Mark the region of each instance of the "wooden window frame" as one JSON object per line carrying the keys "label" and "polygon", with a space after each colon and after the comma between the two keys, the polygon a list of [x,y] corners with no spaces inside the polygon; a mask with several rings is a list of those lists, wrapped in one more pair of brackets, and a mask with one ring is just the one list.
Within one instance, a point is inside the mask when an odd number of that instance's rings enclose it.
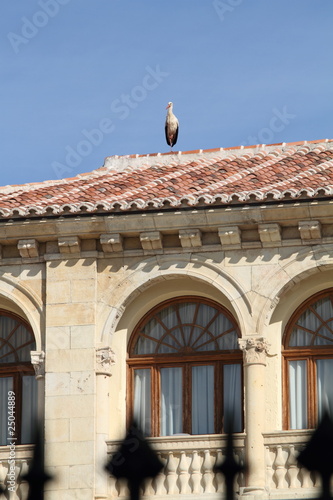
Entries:
{"label": "wooden window frame", "polygon": [[[195,351],[191,353],[179,353],[143,355],[134,354],[135,345],[143,325],[147,323],[152,317],[170,305],[195,302],[213,307],[226,317],[233,324],[236,335],[240,338],[239,328],[235,320],[228,311],[219,304],[208,299],[196,296],[187,296],[164,301],[144,315],[135,328],[129,342],[127,366],[127,384],[128,388],[127,411],[127,426],[133,420],[134,381],[134,373],[136,369],[150,369],[151,373],[151,437],[161,436],[161,408],[160,385],[160,369],[166,367],[183,367],[183,386],[182,391],[183,413],[183,433],[192,434],[191,406],[192,402],[192,367],[212,365],[214,369],[214,426],[216,435],[223,432],[223,403],[224,399],[223,388],[223,366],[230,364],[239,364],[241,368],[241,383],[242,391],[241,396],[243,402],[243,355],[240,349],[221,351]],[[242,429],[244,426],[244,416],[242,411]]]}
{"label": "wooden window frame", "polygon": [[317,404],[317,372],[316,361],[322,359],[333,359],[333,346],[327,345],[322,346],[318,345],[304,346],[289,346],[290,338],[295,324],[300,317],[311,305],[324,298],[331,296],[331,300],[333,305],[333,288],[330,288],[313,295],[301,304],[295,311],[286,325],[282,346],[283,393],[283,427],[286,431],[290,429],[290,408],[289,385],[289,362],[296,360],[306,360],[307,386],[307,429],[315,428],[318,420],[317,415],[318,411]]}
{"label": "wooden window frame", "polygon": [[[6,363],[0,364],[0,378],[5,377],[9,377],[13,379],[13,390],[15,393],[15,426],[16,432],[15,436],[17,445],[21,445],[21,436],[23,416],[22,417],[23,394],[23,389],[22,384],[24,376],[35,376],[35,371],[31,362],[18,360],[18,356],[15,352],[15,356],[18,362]],[[31,335],[32,341],[24,344],[25,345],[32,345],[32,350],[35,350],[35,339],[32,328],[26,321],[16,314],[0,309],[0,317],[3,316],[14,319],[20,323],[15,327],[14,331],[10,333],[10,338],[14,333],[21,324],[26,328]],[[0,336],[1,338],[1,331]]]}

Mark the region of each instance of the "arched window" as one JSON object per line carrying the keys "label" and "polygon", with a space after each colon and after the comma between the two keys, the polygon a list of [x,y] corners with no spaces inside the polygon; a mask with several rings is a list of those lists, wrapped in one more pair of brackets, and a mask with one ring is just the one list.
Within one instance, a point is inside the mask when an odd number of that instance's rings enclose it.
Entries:
{"label": "arched window", "polygon": [[15,444],[24,444],[32,442],[31,435],[33,423],[36,415],[37,401],[37,385],[30,355],[31,350],[35,350],[35,342],[33,333],[30,327],[22,319],[15,315],[0,311],[0,394],[1,410],[0,433],[0,445],[7,445],[9,440],[15,439]]}
{"label": "arched window", "polygon": [[300,306],[290,320],[286,329],[283,345],[286,402],[285,427],[291,429],[297,429],[314,428],[321,417],[324,410],[328,409],[333,416],[333,295],[333,288],[313,296]]}
{"label": "arched window", "polygon": [[208,434],[224,432],[224,416],[230,414],[233,419],[233,428],[235,432],[243,431],[242,355],[238,345],[239,332],[235,321],[227,311],[215,302],[195,297],[174,299],[162,304],[150,311],[137,326],[129,343],[130,401],[129,415],[135,419],[146,435],[155,436],[173,435],[182,433],[193,434]]}

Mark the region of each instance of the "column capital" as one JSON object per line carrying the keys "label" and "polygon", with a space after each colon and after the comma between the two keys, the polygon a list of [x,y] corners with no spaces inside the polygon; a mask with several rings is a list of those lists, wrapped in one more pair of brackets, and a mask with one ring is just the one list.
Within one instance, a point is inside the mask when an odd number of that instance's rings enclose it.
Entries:
{"label": "column capital", "polygon": [[240,348],[243,352],[244,356],[244,362],[245,366],[255,364],[266,365],[266,356],[268,353],[268,349],[270,345],[264,337],[251,337],[247,338],[239,339],[239,344]]}
{"label": "column capital", "polygon": [[97,362],[96,370],[96,374],[99,375],[104,375],[111,376],[111,368],[115,363],[115,354],[110,347],[104,347],[96,349],[96,364]]}
{"label": "column capital", "polygon": [[32,351],[30,352],[31,358],[31,364],[32,364],[35,371],[35,376],[36,380],[44,378],[45,374],[45,352],[43,351]]}

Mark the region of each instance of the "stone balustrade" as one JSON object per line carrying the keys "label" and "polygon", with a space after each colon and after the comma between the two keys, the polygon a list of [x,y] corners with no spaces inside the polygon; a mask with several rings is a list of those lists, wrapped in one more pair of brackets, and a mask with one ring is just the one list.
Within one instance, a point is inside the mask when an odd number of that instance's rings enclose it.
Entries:
{"label": "stone balustrade", "polygon": [[266,457],[266,488],[269,493],[270,498],[289,498],[297,492],[297,497],[305,497],[309,498],[318,496],[319,479],[297,463],[297,457],[299,453],[305,446],[311,435],[311,431],[282,431],[273,433],[264,434],[264,438]]}
{"label": "stone balustrade", "polygon": [[[10,500],[21,500],[27,498],[28,490],[28,486],[27,482],[22,480],[22,476],[26,474],[28,471],[29,464],[33,454],[33,445],[19,445],[11,450],[9,446],[0,446],[0,485],[6,490],[5,497]],[[10,481],[11,477],[9,474],[13,472],[13,466],[15,469],[15,479],[14,484]]]}
{"label": "stone balustrade", "polygon": [[[214,435],[197,436],[180,435],[179,436],[152,438],[148,440],[165,466],[162,471],[154,480],[148,479],[143,488],[144,496],[195,495],[209,494],[220,498],[223,487],[223,479],[221,475],[216,475],[213,471],[214,466],[221,463],[224,459],[226,450],[226,438]],[[110,476],[108,498],[127,496],[128,492],[125,484]],[[244,435],[240,434],[234,439],[235,455],[241,463],[244,459]],[[108,446],[108,452],[109,458],[118,449],[120,442],[109,441]],[[244,484],[244,476],[239,474],[235,487],[238,491]]]}

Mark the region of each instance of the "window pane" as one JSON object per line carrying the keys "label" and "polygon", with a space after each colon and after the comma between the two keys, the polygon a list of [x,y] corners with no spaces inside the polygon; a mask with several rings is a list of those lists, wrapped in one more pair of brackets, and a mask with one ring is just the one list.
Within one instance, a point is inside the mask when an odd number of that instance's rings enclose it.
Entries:
{"label": "window pane", "polygon": [[333,414],[333,386],[332,382],[333,366],[333,359],[322,359],[316,361],[317,367],[317,384],[318,406],[318,419],[321,419],[324,411],[327,410],[332,418]]}
{"label": "window pane", "polygon": [[23,444],[32,443],[34,438],[33,434],[34,426],[37,420],[37,381],[34,376],[24,376],[22,379],[22,414],[21,443]]}
{"label": "window pane", "polygon": [[290,415],[290,429],[303,429],[307,428],[307,383],[306,364],[306,360],[289,361],[289,393]]}
{"label": "window pane", "polygon": [[1,408],[0,431],[0,445],[8,445],[7,439],[8,435],[8,418],[7,420],[8,412],[8,391],[11,391],[13,388],[13,381],[12,377],[0,377],[0,400]]}
{"label": "window pane", "polygon": [[142,325],[136,335],[136,341],[133,350],[134,355],[163,354],[175,354],[185,352],[219,350],[239,349],[236,325],[219,309],[209,305],[196,301],[187,303],[178,303],[166,307],[153,313],[151,317]]}
{"label": "window pane", "polygon": [[182,368],[163,368],[160,370],[161,376],[161,435],[164,436],[176,434],[183,432],[182,417]]}
{"label": "window pane", "polygon": [[142,432],[146,435],[151,435],[151,384],[150,369],[139,369],[134,371],[134,418]]}
{"label": "window pane", "polygon": [[229,429],[233,432],[242,432],[243,428],[242,421],[242,394],[241,371],[241,364],[228,364],[223,367],[224,415],[224,431],[229,431],[228,426],[228,418],[231,418],[232,429]]}
{"label": "window pane", "polygon": [[192,368],[192,434],[209,434],[214,433],[214,366],[196,366]]}
{"label": "window pane", "polygon": [[35,344],[33,334],[22,324],[14,318],[1,315],[0,318],[0,336],[3,340],[0,344],[0,363],[12,363],[20,361],[30,361],[30,351],[35,349]]}

